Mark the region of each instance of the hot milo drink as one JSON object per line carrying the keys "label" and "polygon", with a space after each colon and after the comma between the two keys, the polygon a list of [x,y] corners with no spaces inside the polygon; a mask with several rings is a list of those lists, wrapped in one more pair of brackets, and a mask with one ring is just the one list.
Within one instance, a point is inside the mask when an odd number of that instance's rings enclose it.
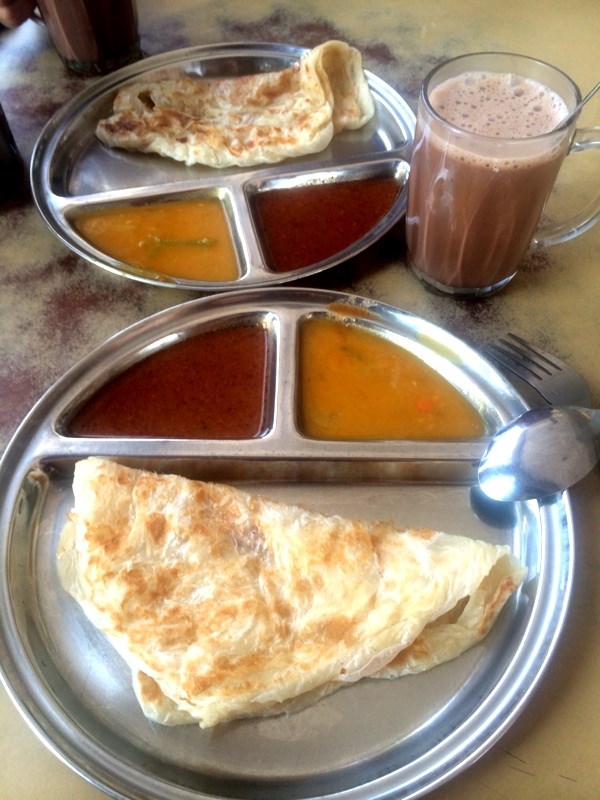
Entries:
{"label": "hot milo drink", "polygon": [[568,116],[569,111],[562,97],[538,81],[508,73],[485,71],[469,71],[448,78],[429,90],[428,103],[437,115],[420,107],[409,185],[407,217],[407,241],[411,263],[417,274],[433,288],[468,295],[475,289],[496,290],[511,278],[530,244],[569,144],[568,132],[544,137]]}

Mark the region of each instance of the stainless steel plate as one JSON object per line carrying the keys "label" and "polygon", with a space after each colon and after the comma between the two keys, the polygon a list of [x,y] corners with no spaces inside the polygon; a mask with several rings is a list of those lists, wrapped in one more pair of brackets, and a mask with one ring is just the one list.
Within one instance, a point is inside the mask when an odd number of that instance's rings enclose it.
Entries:
{"label": "stainless steel plate", "polygon": [[[509,506],[484,502],[473,487],[476,463],[486,442],[317,442],[301,435],[296,426],[297,336],[300,323],[309,316],[329,313],[330,303],[344,303],[350,324],[365,326],[407,347],[441,372],[478,406],[491,431],[523,411],[526,404],[492,366],[460,340],[421,318],[380,303],[331,292],[280,288],[252,290],[200,299],[168,309],[123,331],[86,357],[51,388],[26,418],[0,462],[0,662],[7,689],[31,726],[56,754],[89,780],[115,797],[172,800],[227,798],[274,800],[341,798],[352,800],[419,797],[472,762],[495,741],[520,711],[542,673],[561,630],[571,583],[572,525],[567,496]],[[142,715],[131,688],[129,670],[58,584],[55,563],[56,540],[72,502],[71,485],[74,461],[93,454],[117,458],[129,464],[230,483],[280,499],[361,518],[383,518],[414,526],[428,526],[509,545],[529,569],[525,584],[509,602],[488,639],[459,658],[423,674],[392,681],[365,681],[335,693],[296,715],[231,723],[209,732],[193,727],[169,728],[149,723]],[[150,352],[183,337],[244,320],[264,327],[270,340],[269,429],[260,439],[237,441],[73,438],[65,434],[65,419],[97,386]]]}
{"label": "stainless steel plate", "polygon": [[[395,90],[375,75],[366,73],[377,106],[374,118],[359,131],[346,131],[335,137],[328,149],[316,155],[287,160],[273,167],[217,170],[197,165],[189,167],[167,158],[107,148],[94,137],[97,121],[110,114],[115,92],[125,84],[139,80],[149,81],[186,74],[217,78],[284,69],[299,59],[305,49],[287,45],[244,43],[192,48],[151,57],[102,78],[62,107],[45,127],[34,148],[31,169],[31,185],[36,206],[53,232],[78,255],[109,271],[146,283],[205,292],[212,292],[284,283],[330,268],[371,245],[403,216],[406,204],[406,184],[415,123],[413,112]],[[154,275],[107,256],[84,240],[73,227],[73,218],[83,210],[160,199],[189,197],[219,197],[224,204],[240,266],[239,278],[229,282],[193,281]],[[267,266],[262,238],[255,222],[249,197],[272,182],[280,186],[376,177],[394,177],[401,191],[385,216],[369,231],[350,246],[321,262],[287,272],[275,272]]]}

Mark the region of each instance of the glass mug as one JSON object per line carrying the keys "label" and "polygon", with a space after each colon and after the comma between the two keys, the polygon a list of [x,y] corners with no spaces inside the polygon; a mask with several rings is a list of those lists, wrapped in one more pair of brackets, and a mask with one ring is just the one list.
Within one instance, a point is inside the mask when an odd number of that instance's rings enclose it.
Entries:
{"label": "glass mug", "polygon": [[581,98],[580,90],[566,74],[550,65],[528,57],[507,53],[476,53],[455,58],[435,68],[424,81],[419,99],[415,137],[408,187],[406,231],[409,262],[415,274],[427,288],[439,294],[468,299],[488,296],[502,288],[513,278],[527,250],[568,240],[588,229],[600,216],[600,194],[585,209],[562,224],[538,230],[541,216],[566,154],[600,145],[600,128],[576,129],[577,116],[569,118]]}
{"label": "glass mug", "polygon": [[72,71],[87,76],[105,74],[141,58],[136,0],[38,0],[39,11],[50,37],[64,64]]}

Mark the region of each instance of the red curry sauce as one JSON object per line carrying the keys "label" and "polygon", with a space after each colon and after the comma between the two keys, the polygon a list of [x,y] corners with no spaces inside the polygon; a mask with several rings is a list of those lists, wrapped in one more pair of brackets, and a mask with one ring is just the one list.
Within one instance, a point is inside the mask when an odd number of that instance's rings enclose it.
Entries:
{"label": "red curry sauce", "polygon": [[231,439],[256,437],[265,431],[265,419],[267,376],[267,331],[258,325],[216,329],[189,337],[152,354],[126,370],[103,386],[75,415],[67,425],[69,432],[76,436],[106,436]]}
{"label": "red curry sauce", "polygon": [[281,189],[271,189],[259,192],[253,198],[254,211],[265,247],[268,266],[276,272],[284,272],[309,266],[329,258],[351,245],[369,232],[390,209],[400,190],[398,182],[392,177],[375,177],[361,180],[313,184]]}

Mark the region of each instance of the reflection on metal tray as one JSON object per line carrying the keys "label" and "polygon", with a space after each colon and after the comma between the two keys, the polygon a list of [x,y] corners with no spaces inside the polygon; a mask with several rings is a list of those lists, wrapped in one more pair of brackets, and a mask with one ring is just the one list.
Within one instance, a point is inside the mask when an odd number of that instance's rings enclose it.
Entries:
{"label": "reflection on metal tray", "polygon": [[[571,581],[572,526],[567,496],[505,506],[484,501],[474,487],[474,466],[486,442],[337,442],[308,440],[296,428],[297,332],[302,320],[343,304],[345,320],[395,338],[441,372],[477,405],[491,430],[522,412],[526,405],[495,368],[462,341],[420,318],[381,303],[332,292],[277,287],[217,295],[175,306],[126,329],[86,357],[51,388],[21,424],[0,465],[0,666],[9,693],[39,736],[73,768],[113,796],[162,800],[198,800],[209,797],[272,800],[322,798],[364,800],[420,796],[471,763],[500,736],[524,705],[552,653],[563,622]],[[361,681],[294,715],[230,723],[210,733],[195,727],[169,728],[149,723],[141,713],[131,687],[129,670],[59,585],[54,561],[58,537],[72,502],[71,485],[74,461],[92,455],[110,456],[129,464],[234,484],[270,497],[359,518],[385,518],[407,525],[431,527],[509,545],[528,568],[526,583],[511,599],[488,638],[461,657],[425,673],[392,681]],[[269,423],[266,434],[246,441],[73,438],[65,433],[68,415],[106,380],[162,345],[239,320],[265,326],[271,339]]]}
{"label": "reflection on metal tray", "polygon": [[[366,73],[375,102],[375,117],[360,130],[341,132],[324,152],[287,160],[277,165],[250,169],[232,168],[218,170],[198,165],[188,166],[168,158],[107,148],[94,137],[97,121],[110,114],[115,92],[128,82],[194,74],[207,77],[224,77],[283,69],[298,60],[305,50],[295,46],[275,44],[227,44],[218,46],[192,48],[155,56],[128,66],[94,83],[57,112],[40,135],[33,152],[31,171],[32,191],[37,207],[54,234],[81,257],[109,271],[147,283],[205,292],[212,292],[285,283],[329,268],[367,248],[401,219],[406,207],[406,186],[415,119],[411,109],[393,88],[372,73]],[[79,235],[73,224],[78,212],[124,204],[187,197],[219,197],[223,200],[239,264],[239,277],[229,281],[188,280],[149,273],[104,254]],[[397,182],[398,194],[383,216],[352,244],[309,265],[283,272],[273,270],[265,257],[263,240],[257,228],[248,195],[264,182],[284,177],[297,183],[357,179],[386,176]]]}

